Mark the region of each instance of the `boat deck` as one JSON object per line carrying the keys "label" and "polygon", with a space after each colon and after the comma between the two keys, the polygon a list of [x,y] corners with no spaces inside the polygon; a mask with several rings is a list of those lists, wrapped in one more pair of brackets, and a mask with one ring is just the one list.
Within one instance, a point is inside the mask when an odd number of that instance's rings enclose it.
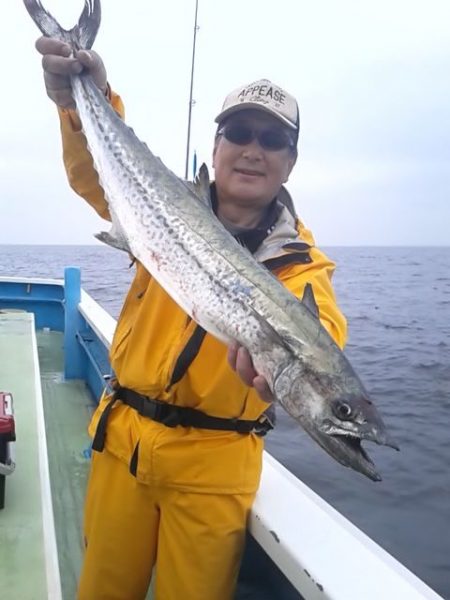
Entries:
{"label": "boat deck", "polygon": [[0,313],[0,386],[2,390],[13,394],[16,426],[15,460],[17,469],[6,479],[5,506],[0,512],[0,565],[2,597],[9,598],[39,599],[49,597],[60,598],[60,587],[47,461],[43,460],[46,453],[46,441],[38,360],[33,315],[28,313]]}
{"label": "boat deck", "polygon": [[[0,566],[3,597],[28,599],[59,598],[59,574],[63,598],[74,598],[82,554],[82,506],[88,471],[88,461],[86,450],[90,447],[85,425],[94,406],[83,381],[63,381],[63,335],[57,332],[40,331],[35,334],[33,315],[29,313],[0,313],[0,388],[13,394],[17,440],[15,446],[16,470],[6,480],[5,508],[0,513]],[[50,472],[50,484],[45,462],[46,446],[48,450],[48,465]],[[59,573],[54,562],[59,562]]]}
{"label": "boat deck", "polygon": [[37,339],[48,448],[51,487],[62,591],[63,598],[75,598],[83,548],[82,529],[82,513],[89,466],[89,451],[90,441],[86,430],[89,419],[95,405],[83,380],[63,380],[63,334],[58,332],[37,331]]}

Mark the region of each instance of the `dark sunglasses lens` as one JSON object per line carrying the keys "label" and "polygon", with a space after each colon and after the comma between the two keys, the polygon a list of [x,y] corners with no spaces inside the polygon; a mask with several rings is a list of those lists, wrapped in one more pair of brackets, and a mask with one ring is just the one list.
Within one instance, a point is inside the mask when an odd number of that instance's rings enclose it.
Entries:
{"label": "dark sunglasses lens", "polygon": [[230,123],[223,128],[222,132],[225,138],[231,143],[239,145],[246,145],[251,143],[256,137],[261,147],[266,150],[273,151],[281,150],[293,145],[292,141],[285,132],[274,129],[270,129],[259,131],[254,131],[252,127],[243,123]]}
{"label": "dark sunglasses lens", "polygon": [[239,145],[246,145],[252,142],[254,138],[253,132],[251,128],[245,125],[237,124],[234,125],[230,124],[224,128],[224,135],[226,139],[232,143]]}
{"label": "dark sunglasses lens", "polygon": [[279,131],[273,130],[264,130],[258,134],[258,140],[260,144],[264,149],[269,150],[277,151],[288,147],[291,143],[287,135]]}

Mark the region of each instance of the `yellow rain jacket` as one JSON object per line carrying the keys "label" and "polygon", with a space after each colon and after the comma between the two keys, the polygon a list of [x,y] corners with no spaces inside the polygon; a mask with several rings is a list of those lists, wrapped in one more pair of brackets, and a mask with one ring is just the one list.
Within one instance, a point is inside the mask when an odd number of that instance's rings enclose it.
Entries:
{"label": "yellow rain jacket", "polygon": [[[270,406],[260,399],[254,389],[246,386],[228,365],[226,346],[207,333],[199,347],[193,336],[197,326],[138,262],[135,276],[119,318],[110,354],[111,363],[120,385],[157,399],[183,406],[193,407],[213,416],[255,420]],[[139,441],[139,457],[136,475],[140,481],[191,492],[237,494],[254,493],[259,485],[262,459],[263,439],[255,434],[244,435],[231,431],[216,431],[179,426],[171,428],[142,417],[131,408],[118,402],[109,416],[105,448],[128,465]],[[315,245],[311,234],[285,207],[274,230],[255,254],[256,259],[266,263],[287,288],[300,298],[306,283],[311,283],[319,309],[321,322],[341,348],[346,341],[346,322],[337,305],[331,282],[334,265]],[[81,196],[105,219],[109,219],[107,204],[75,112],[60,110],[65,165],[71,186]],[[92,419],[89,432],[93,435],[100,416],[108,400],[103,397]],[[123,117],[124,109],[120,98],[112,92],[111,101],[116,111]],[[290,241],[302,242],[300,252],[284,251],[283,244]],[[173,382],[174,372],[187,361],[188,366],[180,380]]]}

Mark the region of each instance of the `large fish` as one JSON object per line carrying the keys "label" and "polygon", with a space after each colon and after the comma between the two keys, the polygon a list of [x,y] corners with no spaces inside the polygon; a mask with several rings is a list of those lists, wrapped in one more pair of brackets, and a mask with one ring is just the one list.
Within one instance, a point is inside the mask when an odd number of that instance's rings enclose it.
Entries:
{"label": "large fish", "polygon": [[[107,200],[113,224],[112,231],[98,235],[103,241],[128,251],[139,260],[182,308],[206,330],[227,344],[234,340],[248,349],[256,370],[266,378],[277,401],[333,458],[375,480],[381,480],[376,468],[361,445],[361,439],[395,447],[387,434],[382,420],[350,363],[320,323],[311,288],[307,286],[303,301],[299,300],[257,262],[226,230],[215,216],[210,203],[207,167],[202,166],[196,184],[188,184],[169,170],[116,114],[87,73],[71,77],[73,96],[87,142]],[[78,23],[71,31],[64,30],[42,6],[40,0],[23,0],[26,8],[44,35],[65,41],[75,49],[91,49],[100,24],[100,0],[87,0]]]}

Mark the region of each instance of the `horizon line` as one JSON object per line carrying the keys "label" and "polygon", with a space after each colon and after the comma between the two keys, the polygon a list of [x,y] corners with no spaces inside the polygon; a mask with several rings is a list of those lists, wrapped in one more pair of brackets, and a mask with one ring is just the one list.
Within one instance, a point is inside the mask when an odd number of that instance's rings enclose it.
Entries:
{"label": "horizon line", "polygon": [[[409,243],[401,244],[345,244],[327,243],[315,244],[315,246],[320,248],[325,247],[354,248],[443,248],[450,247],[450,241],[449,243],[425,244],[413,244]],[[0,247],[68,247],[104,248],[106,247],[114,249],[106,244],[96,243],[91,244],[87,243],[9,243],[0,243]]]}

